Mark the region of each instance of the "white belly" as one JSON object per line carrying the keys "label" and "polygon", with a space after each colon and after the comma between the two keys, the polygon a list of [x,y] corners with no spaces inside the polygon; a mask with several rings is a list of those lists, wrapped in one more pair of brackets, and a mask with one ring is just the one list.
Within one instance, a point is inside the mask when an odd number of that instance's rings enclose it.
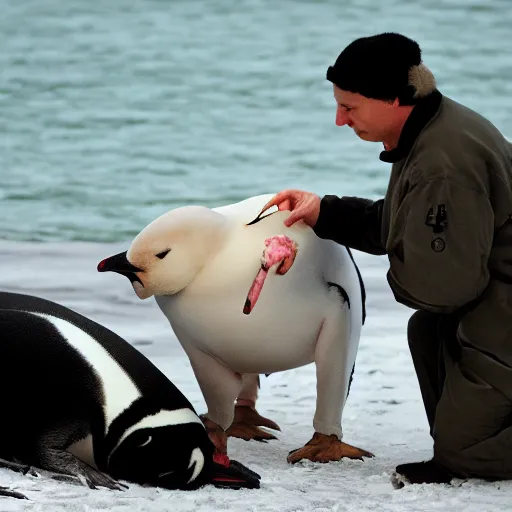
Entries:
{"label": "white belly", "polygon": [[169,319],[174,330],[180,340],[189,340],[197,347],[223,361],[228,367],[238,372],[269,373],[303,365],[313,361],[315,344],[322,320],[320,312],[303,307],[297,307],[297,300],[292,304],[281,303],[273,309],[263,295],[250,315],[243,315],[242,308],[244,303],[230,298],[225,301],[210,302],[206,299],[194,300],[192,314],[186,300],[169,308]]}
{"label": "white belly", "polygon": [[[270,373],[296,367],[313,362],[316,342],[327,310],[332,311],[333,296],[326,283],[330,276],[338,273],[348,256],[342,248],[318,239],[311,230],[300,227],[286,229],[282,224],[284,214],[279,213],[253,226],[240,229],[219,255],[212,260],[202,274],[182,292],[172,297],[158,297],[157,302],[169,320],[176,335],[184,346],[188,343],[214,356],[235,371],[243,373]],[[249,315],[243,314],[243,307],[250,287],[259,269],[265,238],[285,233],[298,243],[299,248],[293,266],[284,276],[276,275],[272,269],[266,279],[258,301]],[[339,300],[339,312],[343,314],[343,304]],[[353,280],[352,272],[349,278]]]}

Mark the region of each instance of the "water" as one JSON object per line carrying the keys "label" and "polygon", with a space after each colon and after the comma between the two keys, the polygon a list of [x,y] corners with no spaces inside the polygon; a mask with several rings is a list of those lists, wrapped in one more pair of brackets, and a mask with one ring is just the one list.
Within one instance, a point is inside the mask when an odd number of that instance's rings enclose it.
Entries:
{"label": "water", "polygon": [[387,184],[389,165],[378,160],[381,145],[362,142],[349,130],[334,126],[335,107],[330,83],[325,80],[325,71],[345,45],[357,37],[384,31],[399,31],[420,41],[425,62],[434,72],[442,92],[487,116],[501,131],[512,136],[512,64],[509,46],[512,9],[508,0],[434,0],[430,3],[406,0],[301,1],[297,0],[183,1],[143,0],[98,2],[84,0],[0,2],[0,239],[19,241],[74,241],[117,242],[129,239],[151,220],[171,208],[190,203],[216,205],[287,187],[305,188],[316,192],[380,197]]}

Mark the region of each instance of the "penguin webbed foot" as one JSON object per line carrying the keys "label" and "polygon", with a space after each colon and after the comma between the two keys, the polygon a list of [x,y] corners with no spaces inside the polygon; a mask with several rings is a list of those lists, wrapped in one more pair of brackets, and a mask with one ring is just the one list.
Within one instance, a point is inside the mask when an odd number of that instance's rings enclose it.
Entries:
{"label": "penguin webbed foot", "polygon": [[270,440],[274,440],[279,439],[269,432],[267,432],[257,426],[249,424],[243,424],[233,424],[227,431],[227,436],[237,438],[247,441],[253,440],[261,442],[266,442]]}
{"label": "penguin webbed foot", "polygon": [[274,435],[258,427],[264,427],[279,431],[281,430],[277,424],[271,420],[261,416],[253,406],[247,405],[237,405],[235,408],[235,416],[232,424],[227,431],[228,436],[242,439],[247,441],[252,440],[265,442],[269,440],[278,439]]}
{"label": "penguin webbed foot", "polygon": [[6,487],[1,487],[0,485],[0,496],[9,497],[19,499],[23,499],[28,500],[28,498],[24,495],[16,491],[14,491]]}
{"label": "penguin webbed foot", "polygon": [[332,461],[338,461],[344,458],[363,460],[363,457],[371,458],[375,456],[367,451],[350,445],[341,441],[334,435],[328,435],[315,432],[311,440],[303,447],[290,452],[287,459],[291,463],[295,463],[305,459],[315,462],[326,463]]}
{"label": "penguin webbed foot", "polygon": [[56,480],[69,481],[74,478],[79,481],[83,485],[93,489],[100,487],[104,487],[113,490],[117,490],[121,491],[129,487],[117,481],[107,474],[99,471],[86,464],[67,451],[55,449],[46,449],[42,457],[43,463],[41,466],[45,470],[56,473],[50,477]]}

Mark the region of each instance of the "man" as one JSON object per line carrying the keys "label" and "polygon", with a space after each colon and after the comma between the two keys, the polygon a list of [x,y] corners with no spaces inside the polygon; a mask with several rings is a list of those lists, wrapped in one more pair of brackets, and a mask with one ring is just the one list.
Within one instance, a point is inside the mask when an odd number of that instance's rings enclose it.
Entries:
{"label": "man", "polygon": [[323,196],[296,190],[283,190],[264,207],[292,211],[284,223],[289,226],[300,220],[311,226],[318,236],[375,255],[387,255],[389,259],[388,281],[397,301],[417,310],[408,323],[408,340],[434,442],[433,457],[430,461],[404,464],[397,467],[395,476],[400,482],[421,483],[450,482],[453,477],[465,478],[508,479],[512,477],[512,146],[489,121],[440,93],[432,74],[422,62],[420,48],[416,42],[399,34],[386,33],[356,40],[346,47],[326,73],[332,83],[337,104],[336,125],[350,127],[362,139],[385,144],[379,159],[393,164],[386,196],[378,201],[349,197]]}

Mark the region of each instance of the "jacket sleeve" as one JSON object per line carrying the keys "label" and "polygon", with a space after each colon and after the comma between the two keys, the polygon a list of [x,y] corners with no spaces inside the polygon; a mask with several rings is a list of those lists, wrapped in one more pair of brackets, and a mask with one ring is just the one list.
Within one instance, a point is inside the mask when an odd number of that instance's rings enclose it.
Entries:
{"label": "jacket sleeve", "polygon": [[354,197],[339,197],[332,195],[326,195],[321,199],[320,214],[314,229],[315,233],[321,238],[328,239],[357,250],[377,255],[384,255],[386,252],[381,240],[382,209],[384,200],[373,201],[366,199]]}
{"label": "jacket sleeve", "polygon": [[388,281],[397,301],[407,306],[437,313],[452,313],[466,308],[477,300],[489,282],[488,260],[493,240],[494,214],[488,197],[484,194],[442,178],[420,183],[408,193],[401,205],[390,235],[396,242],[390,250],[390,268],[388,272]]}

